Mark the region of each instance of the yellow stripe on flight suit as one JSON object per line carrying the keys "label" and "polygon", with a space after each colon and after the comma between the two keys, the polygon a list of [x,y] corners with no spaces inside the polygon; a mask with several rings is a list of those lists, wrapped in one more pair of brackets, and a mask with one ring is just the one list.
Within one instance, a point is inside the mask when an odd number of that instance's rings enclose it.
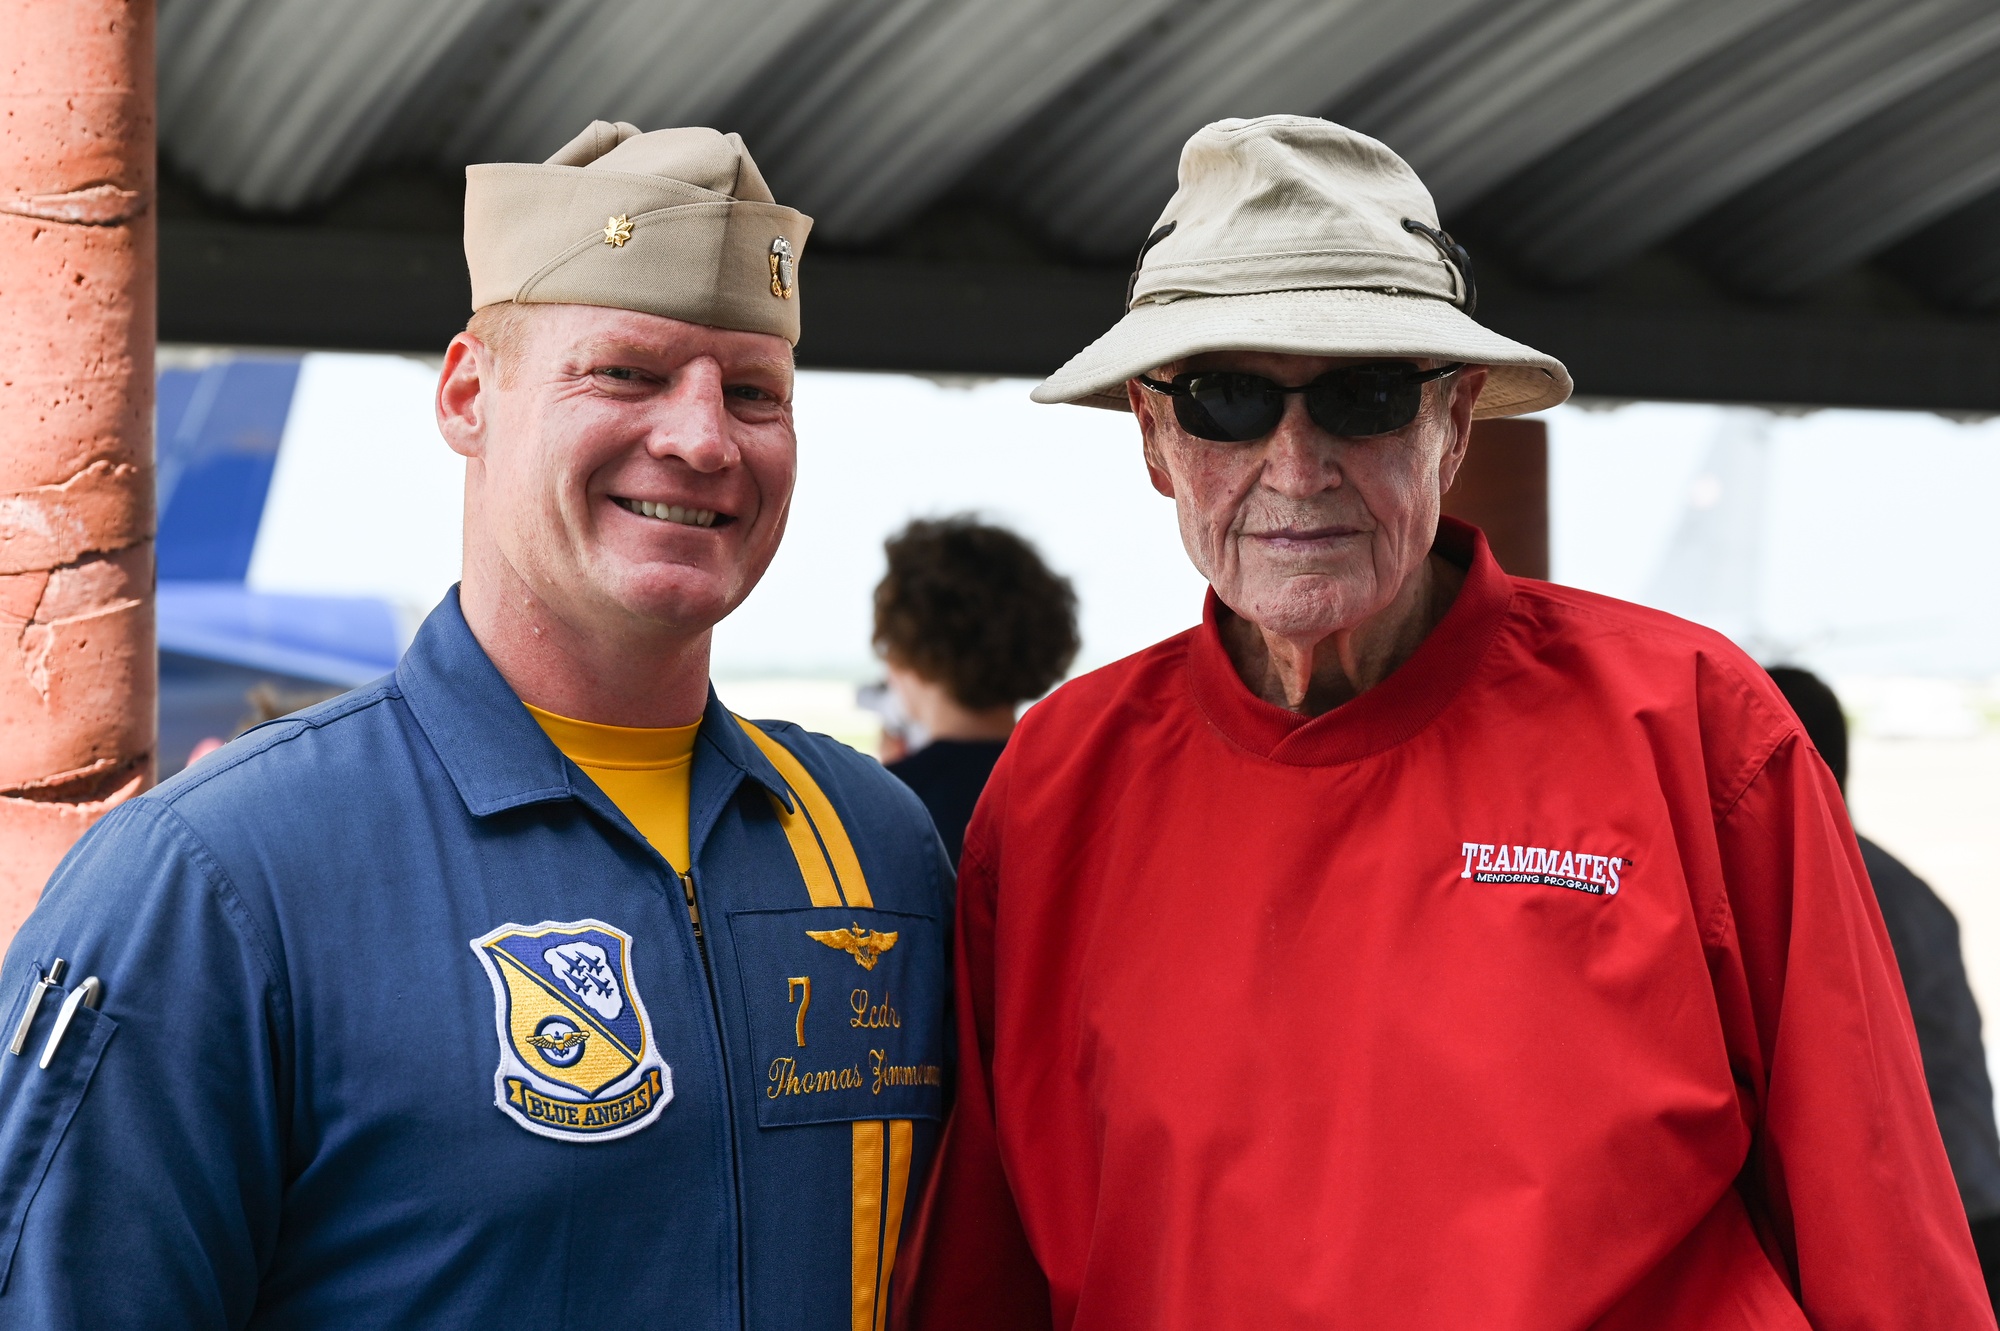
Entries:
{"label": "yellow stripe on flight suit", "polygon": [[[886,1331],[889,1288],[905,1207],[913,1148],[913,1121],[854,1121],[852,1157],[851,1331]],[[753,724],[738,716],[737,723],[782,776],[794,795],[796,808],[788,810],[774,794],[771,800],[815,907],[872,907],[872,897],[852,844],[829,800],[795,755]]]}
{"label": "yellow stripe on flight suit", "polygon": [[[885,1331],[889,1305],[888,1290],[897,1252],[900,1229],[903,1219],[913,1148],[913,1120],[889,1120],[887,1124],[889,1144],[888,1210],[885,1222],[880,1265],[881,1273],[872,1331]],[[855,1311],[856,1325],[860,1325],[860,1306],[857,1298]]]}

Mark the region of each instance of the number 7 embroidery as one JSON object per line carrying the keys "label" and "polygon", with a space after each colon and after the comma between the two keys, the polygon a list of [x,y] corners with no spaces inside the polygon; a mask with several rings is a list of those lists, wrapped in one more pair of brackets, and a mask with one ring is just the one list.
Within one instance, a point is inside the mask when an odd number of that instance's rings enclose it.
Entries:
{"label": "number 7 embroidery", "polygon": [[797,1046],[803,1048],[806,1044],[804,1029],[804,1023],[811,999],[812,984],[810,976],[788,977],[788,1004],[794,1001],[794,996],[802,987],[803,997],[799,1004],[795,1022]]}

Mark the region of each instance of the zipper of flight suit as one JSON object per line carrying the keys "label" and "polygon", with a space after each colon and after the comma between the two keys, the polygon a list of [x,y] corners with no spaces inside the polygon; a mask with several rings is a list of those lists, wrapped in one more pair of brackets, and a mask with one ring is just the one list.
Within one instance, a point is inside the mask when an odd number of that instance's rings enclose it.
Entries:
{"label": "zipper of flight suit", "polygon": [[731,1089],[733,1083],[719,993],[716,986],[713,966],[700,920],[697,889],[691,868],[683,873],[669,863],[680,881],[703,970],[715,1025],[719,1060],[722,1067],[723,1099],[730,1151],[736,1222],[738,1320],[740,1328],[747,1326],[747,1254],[745,1248],[746,1226],[740,1155]]}

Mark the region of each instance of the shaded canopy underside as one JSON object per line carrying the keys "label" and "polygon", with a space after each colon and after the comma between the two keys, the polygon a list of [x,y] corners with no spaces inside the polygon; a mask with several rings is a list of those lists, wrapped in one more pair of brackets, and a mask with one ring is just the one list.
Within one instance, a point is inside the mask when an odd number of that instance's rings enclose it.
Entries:
{"label": "shaded canopy underside", "polygon": [[[1115,318],[1122,274],[1169,193],[1181,142],[1209,119],[1283,111],[1322,114],[1381,138],[1414,164],[1491,279],[1494,326],[1574,359],[1583,392],[1810,401],[2000,408],[2000,132],[2000,4],[1989,0],[891,0],[162,0],[160,35],[161,151],[183,197],[165,210],[163,332],[169,336],[435,347],[448,315],[457,172],[471,160],[540,160],[593,117],[740,130],[779,197],[817,218],[803,281],[823,280],[800,355],[820,363],[969,371],[1044,371]],[[1588,361],[1609,355],[1621,319],[1678,368],[1656,385],[1629,366],[1591,382]],[[981,317],[986,330],[935,327],[904,339],[894,320]],[[1903,386],[1841,390],[1872,364]],[[282,278],[258,287],[259,246],[269,246]],[[323,315],[258,307],[319,297]]]}

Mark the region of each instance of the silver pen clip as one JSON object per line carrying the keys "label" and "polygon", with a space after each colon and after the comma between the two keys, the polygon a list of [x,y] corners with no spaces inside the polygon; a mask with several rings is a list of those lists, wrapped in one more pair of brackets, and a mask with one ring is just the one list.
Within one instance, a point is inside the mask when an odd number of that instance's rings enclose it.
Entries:
{"label": "silver pen clip", "polygon": [[48,1068],[79,1007],[87,1005],[95,1009],[102,987],[98,977],[90,976],[81,981],[67,996],[46,1044],[39,1063],[41,1070]]}
{"label": "silver pen clip", "polygon": [[59,984],[66,969],[66,962],[58,956],[51,964],[47,973],[32,987],[27,1004],[18,1024],[9,1048],[10,1054],[19,1055],[23,1052],[32,1023],[38,1012],[41,1001],[49,989]]}

